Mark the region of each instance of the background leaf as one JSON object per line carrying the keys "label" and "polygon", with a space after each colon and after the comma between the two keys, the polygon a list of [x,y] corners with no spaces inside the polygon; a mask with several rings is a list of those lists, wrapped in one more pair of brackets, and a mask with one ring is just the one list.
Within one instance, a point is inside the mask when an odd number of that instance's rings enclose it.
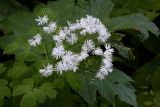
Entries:
{"label": "background leaf", "polygon": [[36,101],[35,97],[33,93],[29,91],[29,92],[26,93],[22,98],[20,105],[20,107],[36,107]]}

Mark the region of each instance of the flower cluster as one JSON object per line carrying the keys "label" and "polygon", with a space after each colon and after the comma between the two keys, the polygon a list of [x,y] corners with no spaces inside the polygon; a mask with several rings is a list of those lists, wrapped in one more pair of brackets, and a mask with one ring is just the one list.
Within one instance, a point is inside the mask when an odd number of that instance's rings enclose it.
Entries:
{"label": "flower cluster", "polygon": [[[105,44],[110,36],[111,36],[107,29],[98,18],[94,18],[94,17],[88,15],[84,18],[79,19],[81,20],[76,20],[76,23],[74,23],[68,22],[68,26],[66,27],[61,28],[58,33],[59,34],[53,35],[53,32],[55,32],[57,27],[56,22],[48,22],[49,20],[47,15],[42,16],[44,17],[37,17],[39,18],[35,20],[38,24],[38,26],[42,26],[44,33],[48,35],[52,35],[53,37],[53,41],[56,45],[52,50],[51,56],[52,55],[56,60],[57,58],[57,62],[54,67],[50,64],[49,64],[45,67],[44,65],[44,69],[40,69],[40,73],[44,76],[49,76],[51,75],[53,71],[60,73],[60,74],[67,71],[71,71],[75,72],[79,69],[78,65],[79,67],[80,62],[86,60],[87,57],[89,57],[89,53],[95,55],[102,56],[102,63],[100,69],[96,72],[96,77],[100,79],[104,79],[108,74],[110,72],[112,72],[112,56],[113,50],[110,45],[111,44]],[[92,39],[86,39],[81,47],[80,53],[75,53],[69,50],[65,49],[64,41],[71,45],[73,45],[78,42],[78,40],[79,36],[86,36],[86,34],[93,35],[93,34],[97,34],[97,41],[106,45],[105,46],[105,51],[104,51],[99,47],[97,47]],[[40,44],[42,39],[40,34],[37,34],[37,35],[28,41],[30,45],[31,46],[35,47]],[[79,31],[79,35],[76,32],[77,29]]]}

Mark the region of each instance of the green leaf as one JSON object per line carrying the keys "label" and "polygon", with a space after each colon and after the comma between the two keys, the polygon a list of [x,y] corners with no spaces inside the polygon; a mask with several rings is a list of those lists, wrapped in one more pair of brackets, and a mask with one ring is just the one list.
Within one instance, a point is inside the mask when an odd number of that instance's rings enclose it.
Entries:
{"label": "green leaf", "polygon": [[132,86],[130,82],[133,82],[133,80],[128,76],[123,73],[117,69],[114,69],[112,73],[109,74],[106,78],[102,80],[96,79],[95,82],[94,82],[97,88],[99,93],[107,100],[112,103],[113,103],[116,95],[118,95],[118,96],[120,100],[125,102],[136,107],[137,107],[137,103],[136,99],[135,90]]}
{"label": "green leaf", "polygon": [[124,86],[126,85],[118,84],[116,85],[117,93],[118,95],[120,100],[132,105],[135,107],[138,107],[136,97],[134,90],[130,89],[131,88]]}
{"label": "green leaf", "polygon": [[64,83],[63,79],[57,79],[53,81],[55,82],[54,83],[57,89],[58,88],[63,89],[64,87]]}
{"label": "green leaf", "polygon": [[73,74],[69,74],[67,78],[67,79],[69,83],[69,84],[72,88],[73,89],[78,93],[79,93],[80,96],[86,101],[87,101],[88,104],[93,105],[94,105],[96,98],[96,89],[91,83],[91,77],[90,75],[92,74],[87,74],[87,73],[85,74],[81,73],[83,74],[74,73]]}
{"label": "green leaf", "polygon": [[40,89],[35,88],[34,90],[33,88],[33,93],[36,99],[39,103],[44,103],[45,101],[46,96],[45,96],[44,92]]}
{"label": "green leaf", "polygon": [[[5,97],[10,97],[11,95],[11,91],[9,87],[5,86],[0,86],[0,103],[2,102]],[[1,104],[0,105],[1,107]],[[2,105],[3,105],[3,104],[2,103]]]}
{"label": "green leaf", "polygon": [[133,29],[138,31],[142,34],[139,35],[141,40],[144,40],[148,38],[149,36],[149,35],[148,31],[152,33],[157,36],[158,36],[160,32],[159,31],[158,27],[153,23],[149,21],[149,19],[142,14],[138,13],[136,14],[126,15],[124,16],[112,18],[107,24],[110,30],[113,32],[124,29]]}
{"label": "green leaf", "polygon": [[24,51],[17,53],[16,54],[16,58],[17,60],[21,60],[21,61],[25,59],[29,54],[29,50],[24,50]]}
{"label": "green leaf", "polygon": [[55,85],[53,83],[47,82],[45,83],[43,83],[40,88],[42,91],[43,89],[43,91],[46,95],[47,96],[52,99],[56,98],[57,92],[57,91],[52,88],[55,88]]}
{"label": "green leaf", "polygon": [[6,69],[7,68],[3,65],[5,64],[0,63],[0,74],[4,72]]}
{"label": "green leaf", "polygon": [[15,42],[11,43],[7,45],[6,46],[4,49],[4,53],[6,54],[7,53],[11,53],[19,48],[19,44]]}
{"label": "green leaf", "polygon": [[89,105],[94,105],[96,98],[96,87],[92,84],[94,77],[95,79],[95,74],[98,70],[101,64],[101,62],[102,58],[98,56],[90,56],[90,57],[85,60],[86,61],[81,62],[79,66],[81,69],[78,70],[77,73],[68,74],[67,81],[68,79],[69,84],[73,90],[74,89]]}
{"label": "green leaf", "polygon": [[45,94],[51,99],[55,99],[57,94],[57,91],[53,89],[49,88],[45,90]]}
{"label": "green leaf", "polygon": [[22,83],[30,87],[33,87],[33,80],[31,79],[23,79]]}
{"label": "green leaf", "polygon": [[[73,21],[74,19],[74,21],[78,18],[79,18],[84,15],[85,11],[84,13],[83,9],[75,5],[73,1],[72,3],[67,0],[68,1],[64,0],[59,0],[61,1],[53,2],[48,2],[47,7],[48,8],[53,11],[56,12],[56,18],[55,18],[58,22],[60,25],[64,25],[68,24],[65,22],[68,20]],[[59,7],[62,7],[60,10]],[[53,18],[55,16],[54,14]],[[71,16],[73,17],[70,17]]]}
{"label": "green leaf", "polygon": [[22,98],[21,102],[20,103],[20,107],[36,107],[36,99],[33,93],[29,91],[29,92],[26,93]]}
{"label": "green leaf", "polygon": [[74,90],[78,92],[81,91],[83,83],[82,82],[81,78],[80,77],[81,75],[77,73],[70,73],[67,75],[67,79],[70,85]]}
{"label": "green leaf", "polygon": [[20,77],[23,73],[26,73],[24,72],[28,69],[27,68],[24,62],[16,62],[13,67],[14,68],[9,69],[7,73],[7,76],[13,79]]}
{"label": "green leaf", "polygon": [[54,86],[56,85],[50,82],[46,82],[42,84],[40,88],[43,90],[45,90],[47,88],[51,88],[52,89],[53,88],[57,88]]}
{"label": "green leaf", "polygon": [[0,86],[3,86],[8,84],[8,81],[5,79],[0,79]]}
{"label": "green leaf", "polygon": [[8,71],[8,77],[13,78],[17,78],[21,76],[19,75],[21,75],[25,72],[26,68],[20,67],[15,67],[9,70]]}
{"label": "green leaf", "polygon": [[[10,31],[14,32],[14,40],[17,41],[23,38],[24,39],[28,39],[25,37],[31,36],[27,33],[29,33],[30,28],[34,26],[35,24],[33,14],[29,12],[23,12],[25,11],[21,12],[23,11],[19,12],[21,11],[18,12],[14,14],[9,17],[8,18],[4,26],[4,27],[6,31]],[[16,37],[18,38],[15,38]]]}
{"label": "green leaf", "polygon": [[0,95],[7,96],[5,97],[10,97],[11,95],[11,93],[10,88],[9,88],[6,86],[0,86],[0,92],[1,94]]}
{"label": "green leaf", "polygon": [[111,73],[105,78],[109,78],[108,79],[113,81],[116,82],[120,83],[125,84],[132,82],[134,82],[134,80],[121,71],[117,69],[114,68],[112,73]]}
{"label": "green leaf", "polygon": [[114,102],[114,98],[116,94],[117,96],[117,90],[115,88],[115,84],[114,84],[110,81],[107,79],[107,76],[106,79],[102,80],[97,79],[95,82],[95,84],[97,87],[98,92],[103,96],[101,97],[103,97],[108,101],[112,103]]}
{"label": "green leaf", "polygon": [[90,14],[94,16],[99,18],[104,19],[109,16],[113,8],[114,4],[111,0],[91,0],[91,2],[88,14]]}
{"label": "green leaf", "polygon": [[13,88],[21,83],[19,82],[21,81],[15,80],[13,80],[13,81],[9,83],[9,85],[12,89]]}
{"label": "green leaf", "polygon": [[131,60],[135,58],[135,57],[132,52],[132,49],[124,46],[125,45],[119,44],[115,44],[115,42],[113,47],[115,47],[118,51],[120,55],[127,59],[130,59]]}
{"label": "green leaf", "polygon": [[22,85],[16,85],[18,86],[14,87],[13,91],[12,96],[16,96],[21,95],[31,90],[33,88],[31,87],[30,86],[21,84]]}

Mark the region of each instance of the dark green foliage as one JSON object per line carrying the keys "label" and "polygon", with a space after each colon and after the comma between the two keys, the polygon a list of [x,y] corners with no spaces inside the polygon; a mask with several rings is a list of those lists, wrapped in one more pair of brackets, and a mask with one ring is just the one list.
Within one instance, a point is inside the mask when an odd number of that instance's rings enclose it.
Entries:
{"label": "dark green foliage", "polygon": [[[131,106],[138,107],[159,107],[160,97],[160,51],[160,44],[159,29],[153,21],[160,15],[160,0],[62,0],[52,1],[28,0],[28,2],[24,0],[0,0],[0,103],[0,107],[18,107],[16,106],[25,107],[113,107],[127,107]],[[51,76],[46,78],[41,76],[38,71],[43,65],[49,62],[45,59],[44,44],[33,49],[28,44],[28,39],[29,39],[38,32],[42,32],[42,30],[38,28],[35,22],[35,17],[47,14],[49,18],[55,21],[61,26],[67,25],[67,20],[74,22],[87,14],[92,15],[100,19],[105,25],[111,33],[112,35],[109,42],[114,49],[115,49],[113,62],[114,70],[103,80],[95,79],[95,74],[100,66],[102,57],[92,56],[87,59],[87,60],[80,63],[80,68],[76,73],[68,72],[61,75],[54,73]],[[80,43],[73,46],[66,45],[66,48],[78,52],[82,40],[87,38],[81,37],[80,39]],[[51,50],[55,44],[51,44],[52,37],[47,37],[48,43],[49,44],[47,48]],[[55,63],[55,59],[50,57],[50,63]],[[104,46],[95,41],[97,46]],[[87,34],[88,39],[92,37]],[[6,60],[1,60],[3,57]]]}

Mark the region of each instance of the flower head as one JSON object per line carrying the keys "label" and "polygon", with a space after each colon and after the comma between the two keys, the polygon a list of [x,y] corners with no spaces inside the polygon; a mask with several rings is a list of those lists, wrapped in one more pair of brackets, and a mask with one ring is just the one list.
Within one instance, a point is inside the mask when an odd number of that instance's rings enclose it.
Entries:
{"label": "flower head", "polygon": [[[112,60],[112,56],[113,50],[110,45],[111,44],[107,44],[105,45],[105,49],[104,53],[103,51],[100,47],[96,47],[94,41],[95,41],[94,37],[92,39],[92,37],[88,40],[89,37],[87,37],[88,34],[93,36],[97,36],[97,40],[100,44],[104,44],[108,39],[111,35],[109,31],[108,30],[99,19],[88,15],[87,16],[78,20],[77,19],[75,23],[72,23],[68,21],[68,26],[66,26],[60,29],[58,34],[53,35],[53,41],[55,45],[57,46],[52,49],[52,55],[58,61],[55,65],[54,70],[60,74],[64,72],[71,71],[75,72],[79,69],[78,65],[79,67],[80,62],[86,60],[89,56],[89,54],[97,55],[102,57],[102,59],[101,66],[96,74],[96,77],[100,79],[104,79],[111,71],[112,73],[112,65],[113,67]],[[38,22],[38,25],[43,25],[47,24],[46,26],[43,26],[43,30],[46,35],[52,34],[56,31],[57,27],[56,22],[51,22],[48,24],[48,18],[45,14],[43,17],[39,17],[35,20]],[[48,76],[52,74],[53,70],[53,69],[52,65],[48,64],[47,66],[44,66],[44,69],[40,69],[40,73],[44,76]],[[35,47],[41,43],[41,37],[38,33],[34,38],[28,41],[30,45]],[[71,45],[77,44],[79,43],[83,43],[82,47],[81,48],[80,53],[75,53],[69,50],[67,50],[67,48],[72,50],[73,45],[72,47]],[[79,38],[78,33],[79,33],[81,37],[79,41],[78,40]],[[64,47],[68,42],[69,46]],[[96,42],[96,46],[99,44],[97,43]],[[87,38],[86,40],[84,39]]]}
{"label": "flower head", "polygon": [[43,27],[43,31],[48,34],[49,34],[55,31],[57,27],[56,22],[50,22],[48,26]]}
{"label": "flower head", "polygon": [[96,48],[93,53],[93,54],[98,55],[103,55],[103,53],[102,49],[98,48]]}
{"label": "flower head", "polygon": [[49,20],[47,15],[45,15],[42,17],[39,16],[37,19],[34,20],[39,23],[37,24],[39,25],[43,25],[48,23],[48,19]]}
{"label": "flower head", "polygon": [[90,56],[85,52],[81,52],[77,57],[77,60],[81,62],[82,61],[86,59],[86,58]]}
{"label": "flower head", "polygon": [[66,52],[61,61],[57,63],[55,69],[58,71],[56,72],[62,73],[64,71],[69,71],[70,70],[75,72],[78,68],[78,64],[79,64],[75,54],[69,51],[67,52]]}
{"label": "flower head", "polygon": [[66,36],[66,40],[69,44],[73,44],[77,42],[78,39],[75,33],[70,33],[70,34]]}
{"label": "flower head", "polygon": [[52,56],[53,56],[57,59],[63,56],[64,56],[65,52],[65,50],[63,46],[64,45],[59,45],[61,46],[58,46],[54,48],[53,48],[52,52]]}
{"label": "flower head", "polygon": [[40,34],[36,34],[36,36],[35,36],[31,39],[28,40],[29,45],[35,47],[36,47],[36,46],[41,44],[41,41],[42,39]]}
{"label": "flower head", "polygon": [[93,49],[94,51],[95,46],[94,42],[91,40],[86,40],[82,47],[82,51],[83,51],[87,53],[92,51]]}
{"label": "flower head", "polygon": [[53,72],[53,66],[50,64],[46,65],[48,66],[44,66],[44,68],[39,70],[39,71],[41,75],[46,77],[50,76]]}

